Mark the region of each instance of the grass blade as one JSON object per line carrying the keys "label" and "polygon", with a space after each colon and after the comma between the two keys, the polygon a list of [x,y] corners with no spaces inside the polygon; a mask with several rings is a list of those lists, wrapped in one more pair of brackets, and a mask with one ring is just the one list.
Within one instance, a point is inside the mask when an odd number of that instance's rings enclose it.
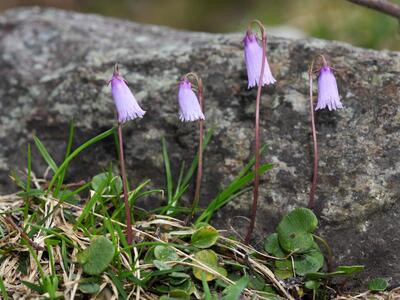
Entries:
{"label": "grass blade", "polygon": [[44,159],[48,165],[52,170],[55,174],[57,172],[58,168],[55,162],[49,153],[44,145],[40,140],[38,137],[34,136],[34,141],[37,148]]}
{"label": "grass blade", "polygon": [[107,274],[116,287],[119,293],[119,295],[118,296],[123,299],[127,299],[128,297],[125,290],[123,286],[123,284],[117,276],[110,272]]}
{"label": "grass blade", "polygon": [[178,179],[176,190],[174,196],[174,198],[176,198],[180,191],[182,181],[185,167],[185,163],[183,160],[183,163],[182,163]]}
{"label": "grass blade", "polygon": [[[31,188],[31,149],[30,144],[28,144],[27,151],[27,175],[26,186],[25,190],[28,195],[30,194]],[[29,209],[29,196],[27,196],[26,198],[25,196],[24,211],[24,220],[27,220]]]}
{"label": "grass blade", "polygon": [[81,152],[90,146],[102,140],[111,135],[112,135],[116,128],[112,128],[108,130],[87,141],[72,152],[64,161],[57,170],[54,175],[51,181],[47,190],[47,193],[49,193],[51,189],[54,185],[57,179],[60,175],[61,173],[76,156]]}
{"label": "grass blade", "polygon": [[[237,193],[244,188],[248,184],[252,181],[255,175],[254,170],[245,175],[239,176],[241,173],[233,180],[233,182],[215,197],[208,206],[203,212],[197,219],[195,223],[197,224],[206,220],[210,219],[216,210],[227,204],[227,203],[235,198],[234,195],[241,195]],[[273,165],[271,164],[263,164],[258,171],[262,174],[271,169]]]}
{"label": "grass blade", "polygon": [[[71,151],[73,139],[74,131],[74,123],[72,122],[70,123],[68,141],[65,156],[64,160],[65,159],[68,157]],[[66,172],[68,165],[67,165],[62,171],[60,175],[56,189],[54,193],[55,198],[58,194],[60,190],[63,183]]]}
{"label": "grass blade", "polygon": [[167,193],[168,203],[169,205],[172,201],[173,194],[173,184],[171,171],[169,157],[166,142],[164,136],[162,139],[162,150],[164,163],[166,175],[167,185]]}
{"label": "grass blade", "polygon": [[101,182],[101,183],[99,187],[96,191],[94,195],[90,199],[87,203],[82,211],[81,215],[78,218],[77,223],[80,224],[81,224],[82,220],[86,219],[86,218],[92,209],[95,204],[101,197],[103,193],[103,192],[108,184],[108,181],[104,180],[106,181]]}
{"label": "grass blade", "polygon": [[2,275],[0,275],[0,289],[2,297],[5,300],[9,300],[8,294],[5,288],[4,281],[3,283]]}
{"label": "grass blade", "polygon": [[224,292],[226,295],[221,299],[226,300],[233,300],[240,299],[240,297],[243,291],[246,287],[249,281],[249,279],[247,276],[243,276],[242,278],[235,282],[235,284],[227,287],[224,291]]}
{"label": "grass blade", "polygon": [[206,276],[204,272],[201,273],[202,284],[204,292],[204,299],[207,300],[212,300],[211,292],[210,291],[209,286],[206,280]]}
{"label": "grass blade", "polygon": [[[193,160],[191,165],[183,180],[182,181],[182,186],[186,186],[188,184],[192,177],[197,167],[198,163],[198,158],[199,154],[198,152]],[[204,137],[203,146],[203,152],[204,152],[208,145],[214,132],[213,129],[209,129],[211,130],[208,130]]]}

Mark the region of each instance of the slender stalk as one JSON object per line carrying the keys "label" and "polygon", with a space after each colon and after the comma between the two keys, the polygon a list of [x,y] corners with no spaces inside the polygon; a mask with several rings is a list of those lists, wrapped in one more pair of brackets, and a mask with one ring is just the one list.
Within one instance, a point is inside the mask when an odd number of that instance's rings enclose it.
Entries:
{"label": "slender stalk", "polygon": [[312,183],[309,196],[308,208],[313,209],[315,204],[315,195],[317,183],[318,173],[318,149],[315,122],[314,104],[313,97],[313,73],[314,63],[317,58],[321,58],[324,66],[326,66],[327,62],[324,56],[319,54],[317,57],[313,59],[311,63],[308,71],[309,81],[309,93],[310,107],[311,125],[313,145],[313,172]]}
{"label": "slender stalk", "polygon": [[[192,219],[195,213],[199,203],[200,197],[201,186],[203,166],[203,150],[204,128],[204,120],[199,120],[199,142],[198,161],[196,181],[194,200],[193,200],[191,212],[189,219],[190,220]],[[195,81],[196,87],[197,85],[197,90],[201,111],[204,112],[204,107],[203,86],[202,81],[196,73],[190,72],[183,77],[189,80],[189,77],[193,77]]]}
{"label": "slender stalk", "polygon": [[313,164],[313,172],[312,183],[309,196],[308,208],[313,209],[315,201],[314,202],[316,188],[317,184],[318,168],[318,151],[316,131],[315,122],[314,106],[313,97],[313,69],[314,59],[310,66],[308,74],[309,78],[309,83],[310,109],[311,121],[311,125],[313,144],[313,157],[314,155]]}
{"label": "slender stalk", "polygon": [[[197,171],[196,182],[195,193],[191,214],[191,218],[194,218],[193,217],[198,206],[198,205],[200,198],[201,182],[202,178],[203,160],[203,147],[204,125],[204,120],[199,120],[199,139],[198,162]],[[202,112],[203,112],[204,101],[203,98],[203,89],[201,79],[198,79],[198,93],[199,101]]]}
{"label": "slender stalk", "polygon": [[120,167],[122,180],[123,184],[123,189],[125,208],[126,219],[127,231],[127,242],[130,246],[132,244],[133,238],[131,219],[131,215],[129,202],[128,197],[127,184],[125,166],[124,156],[123,145],[122,124],[118,122],[118,124],[119,149]]}
{"label": "slender stalk", "polygon": [[328,273],[333,272],[333,261],[334,255],[333,257],[333,252],[329,245],[326,241],[326,240],[321,237],[317,235],[313,234],[313,237],[319,241],[325,248],[327,251],[327,263]]}
{"label": "slender stalk", "polygon": [[255,222],[257,210],[257,204],[259,192],[259,185],[260,175],[259,171],[260,165],[260,155],[259,151],[260,145],[259,115],[260,111],[260,101],[265,67],[266,57],[266,37],[264,28],[261,23],[255,21],[259,26],[261,30],[262,38],[262,50],[263,48],[262,62],[260,76],[258,86],[256,101],[255,124],[255,175],[253,191],[253,201],[251,209],[250,224],[244,241],[245,245],[249,243],[255,226]]}

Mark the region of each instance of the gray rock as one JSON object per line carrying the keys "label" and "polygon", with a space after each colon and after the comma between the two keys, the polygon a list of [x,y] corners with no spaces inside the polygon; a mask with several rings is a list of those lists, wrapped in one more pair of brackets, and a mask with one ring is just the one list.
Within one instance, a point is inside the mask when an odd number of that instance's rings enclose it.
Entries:
{"label": "gray rock", "polygon": [[[190,71],[196,72],[204,79],[207,127],[215,129],[215,136],[206,154],[202,201],[203,206],[238,173],[251,156],[256,91],[247,89],[240,33],[220,35],[179,31],[156,26],[144,25],[97,16],[47,9],[25,8],[9,11],[0,17],[0,127],[0,186],[3,194],[14,189],[8,177],[10,170],[23,170],[26,166],[26,147],[36,133],[59,162],[63,159],[69,122],[75,120],[77,128],[74,146],[115,125],[114,110],[109,88],[105,84],[111,75],[114,62],[119,60],[122,71],[142,106],[148,112],[142,120],[131,122],[124,128],[129,175],[132,184],[151,177],[154,186],[164,186],[164,177],[160,141],[162,135],[168,139],[173,169],[176,174],[182,160],[189,162],[197,146],[196,124],[182,124],[178,121],[177,82],[182,75]],[[375,276],[390,277],[394,286],[400,282],[400,238],[399,234],[400,222],[400,161],[400,53],[359,49],[346,44],[313,39],[291,40],[270,36],[268,47],[269,62],[279,83],[266,89],[262,99],[261,114],[262,142],[268,146],[263,160],[275,163],[275,168],[263,177],[258,213],[256,243],[262,243],[262,237],[274,230],[282,214],[296,207],[306,206],[311,175],[312,153],[309,119],[307,68],[311,58],[318,53],[325,53],[334,66],[345,109],[334,112],[316,112],[320,156],[316,211],[321,221],[320,233],[333,247],[337,264],[365,264],[368,270],[360,276],[360,284]],[[71,166],[67,181],[87,179],[113,163],[116,168],[114,143],[110,138],[84,152]],[[248,195],[234,201],[218,213],[215,222],[243,233],[236,216],[247,216],[252,196]],[[32,168],[40,175],[44,170],[44,164],[36,152]]]}

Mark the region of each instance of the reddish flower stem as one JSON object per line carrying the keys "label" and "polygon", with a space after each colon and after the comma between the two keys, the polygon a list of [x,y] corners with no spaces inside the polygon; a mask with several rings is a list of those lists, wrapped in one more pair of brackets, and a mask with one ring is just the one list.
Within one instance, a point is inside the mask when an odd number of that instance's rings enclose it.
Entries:
{"label": "reddish flower stem", "polygon": [[311,121],[311,125],[313,144],[313,174],[312,183],[309,196],[308,208],[313,209],[315,204],[315,194],[317,185],[318,171],[318,149],[315,122],[314,104],[313,97],[313,83],[314,63],[319,57],[322,61],[323,66],[327,66],[327,62],[324,56],[319,53],[311,62],[308,72],[309,80],[310,111]]}
{"label": "reddish flower stem", "polygon": [[[202,176],[203,162],[203,142],[204,120],[199,120],[199,138],[198,163],[197,170],[196,183],[194,200],[193,202],[191,215],[192,219],[194,215],[200,199],[200,193]],[[203,89],[202,85],[201,80],[199,80],[198,87],[198,93],[199,101],[202,112],[203,112],[204,101],[203,98]]]}
{"label": "reddish flower stem", "polygon": [[131,219],[131,215],[129,201],[128,197],[127,184],[125,166],[124,156],[123,145],[122,124],[118,123],[119,148],[120,168],[123,185],[123,189],[125,208],[126,219],[127,231],[127,242],[130,246],[132,244],[133,238]]}
{"label": "reddish flower stem", "polygon": [[250,223],[248,229],[244,242],[245,244],[249,244],[255,226],[255,222],[257,210],[257,204],[259,192],[259,184],[260,176],[259,172],[260,164],[260,155],[259,151],[260,145],[260,133],[259,124],[260,104],[260,100],[261,96],[264,73],[266,58],[266,37],[264,28],[260,22],[256,22],[260,27],[262,35],[262,50],[263,48],[262,62],[260,76],[258,86],[256,101],[255,124],[255,175],[253,191],[253,201],[251,209]]}
{"label": "reddish flower stem", "polygon": [[315,124],[314,103],[313,100],[313,69],[313,61],[311,64],[308,74],[309,76],[309,87],[310,105],[311,125],[312,135],[314,152],[313,169],[313,174],[312,183],[309,196],[308,208],[313,209],[315,201],[314,200],[317,183],[318,171],[318,151],[316,131]]}
{"label": "reddish flower stem", "polygon": [[[197,173],[196,180],[195,193],[190,216],[188,219],[189,221],[193,218],[199,203],[200,198],[201,184],[202,179],[203,161],[203,147],[204,125],[204,120],[199,120],[199,141],[198,160]],[[204,106],[203,87],[202,80],[198,77],[196,73],[190,72],[183,77],[189,80],[189,77],[193,77],[196,84],[200,107],[202,112],[204,112]]]}

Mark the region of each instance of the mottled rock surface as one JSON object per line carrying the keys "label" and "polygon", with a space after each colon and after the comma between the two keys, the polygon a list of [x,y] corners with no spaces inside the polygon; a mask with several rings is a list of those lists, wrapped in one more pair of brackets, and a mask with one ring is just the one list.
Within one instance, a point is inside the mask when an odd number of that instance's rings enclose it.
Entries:
{"label": "mottled rock surface", "polygon": [[[97,16],[53,10],[28,8],[9,11],[0,17],[0,187],[2,194],[15,189],[8,178],[11,170],[24,170],[27,144],[36,133],[60,163],[64,154],[69,121],[74,119],[77,126],[75,146],[115,124],[113,105],[106,82],[110,77],[114,62],[119,60],[122,71],[147,114],[143,120],[131,122],[125,127],[127,160],[131,183],[151,177],[155,186],[163,186],[164,178],[160,141],[163,135],[168,141],[175,173],[181,160],[189,161],[197,144],[196,124],[179,124],[176,98],[178,78],[186,72],[194,71],[202,76],[205,86],[207,127],[215,127],[215,137],[207,150],[202,198],[203,205],[234,177],[251,156],[256,91],[247,89],[241,42],[242,34],[211,34],[179,31],[161,27],[144,25]],[[392,278],[393,285],[400,284],[400,186],[400,95],[400,53],[366,50],[341,43],[310,39],[294,41],[270,36],[268,47],[269,60],[278,84],[267,89],[262,99],[261,124],[262,141],[268,146],[263,159],[274,163],[275,169],[263,177],[255,243],[274,229],[282,214],[296,207],[306,205],[311,176],[312,146],[310,138],[307,71],[309,60],[318,53],[325,53],[336,69],[337,80],[345,109],[335,112],[322,111],[316,114],[320,155],[317,212],[322,223],[320,233],[331,243],[339,264],[366,264],[367,270],[360,278],[360,283],[377,275]],[[71,166],[67,180],[86,180],[112,163],[116,166],[114,145],[111,137],[82,154]],[[250,193],[226,206],[214,221],[226,225],[234,216],[247,216],[251,198]],[[37,154],[32,166],[38,175],[44,172],[44,164]],[[234,218],[233,226],[239,231],[243,230]]]}

